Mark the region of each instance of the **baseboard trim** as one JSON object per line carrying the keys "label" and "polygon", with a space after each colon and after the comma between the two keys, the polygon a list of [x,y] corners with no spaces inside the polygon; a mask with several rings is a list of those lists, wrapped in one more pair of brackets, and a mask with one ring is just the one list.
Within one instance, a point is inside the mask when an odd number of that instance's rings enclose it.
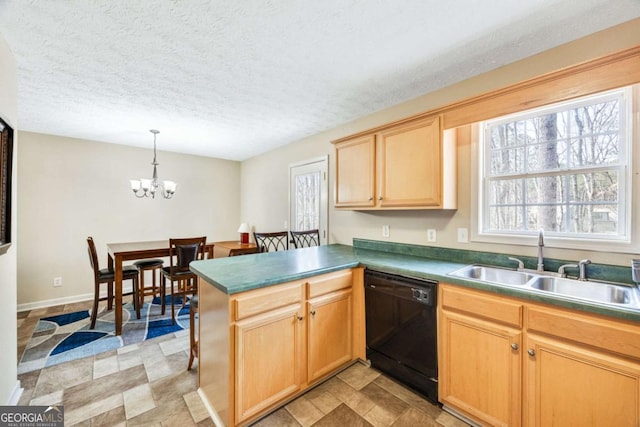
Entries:
{"label": "baseboard trim", "polygon": [[[26,311],[54,306],[93,300],[93,293],[77,295],[46,300],[32,302],[17,305],[17,312]],[[128,286],[123,288],[123,293],[129,293],[133,290],[130,283]],[[100,293],[100,298],[106,298],[107,294],[106,289]]]}
{"label": "baseboard trim", "polygon": [[225,425],[220,418],[216,410],[212,407],[210,403],[204,394],[201,388],[197,388],[197,393],[210,416],[213,422],[216,427],[225,427]]}
{"label": "baseboard trim", "polygon": [[18,403],[25,389],[21,387],[21,384],[19,380],[17,380],[7,402],[6,405],[11,406],[16,406]]}

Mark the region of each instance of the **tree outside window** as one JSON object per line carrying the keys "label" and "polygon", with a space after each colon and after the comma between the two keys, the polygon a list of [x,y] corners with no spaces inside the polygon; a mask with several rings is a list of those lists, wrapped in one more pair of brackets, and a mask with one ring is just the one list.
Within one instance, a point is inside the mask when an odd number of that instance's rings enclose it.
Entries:
{"label": "tree outside window", "polygon": [[625,214],[627,201],[625,195],[631,156],[628,152],[625,128],[629,93],[627,88],[598,95],[490,121],[484,123],[484,139],[483,190],[484,195],[482,228],[484,233],[529,234],[540,229],[561,236],[576,238],[623,238],[629,232]]}

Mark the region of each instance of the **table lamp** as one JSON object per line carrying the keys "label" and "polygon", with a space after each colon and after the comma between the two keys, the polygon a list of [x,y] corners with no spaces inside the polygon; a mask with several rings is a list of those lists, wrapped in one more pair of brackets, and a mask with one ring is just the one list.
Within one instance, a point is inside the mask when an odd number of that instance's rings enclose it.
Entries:
{"label": "table lamp", "polygon": [[240,240],[242,244],[246,244],[249,243],[249,236],[250,228],[248,224],[246,223],[242,223],[239,228],[238,231],[239,232],[241,236],[241,240]]}

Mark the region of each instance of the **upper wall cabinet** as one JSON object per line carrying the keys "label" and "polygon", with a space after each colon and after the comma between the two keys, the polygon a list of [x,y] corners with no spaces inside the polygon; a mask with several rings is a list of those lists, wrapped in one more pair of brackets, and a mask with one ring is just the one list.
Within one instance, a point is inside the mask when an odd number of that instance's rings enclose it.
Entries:
{"label": "upper wall cabinet", "polygon": [[456,183],[455,130],[442,132],[441,115],[402,122],[382,129],[377,132],[335,141],[336,156],[335,207],[358,210],[371,209],[456,209]]}
{"label": "upper wall cabinet", "polygon": [[335,144],[336,152],[335,207],[361,208],[371,208],[375,206],[374,196],[375,192],[375,135],[364,135]]}

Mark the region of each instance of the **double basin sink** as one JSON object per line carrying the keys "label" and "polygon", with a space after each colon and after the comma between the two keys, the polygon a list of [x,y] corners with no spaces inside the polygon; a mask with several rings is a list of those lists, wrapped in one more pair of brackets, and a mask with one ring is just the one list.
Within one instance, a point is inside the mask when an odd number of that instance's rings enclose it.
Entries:
{"label": "double basin sink", "polygon": [[590,301],[613,306],[640,309],[640,299],[636,287],[621,284],[591,281],[584,281],[535,273],[526,271],[520,271],[497,267],[478,265],[469,265],[449,274],[451,276],[517,288],[534,292],[539,292]]}

